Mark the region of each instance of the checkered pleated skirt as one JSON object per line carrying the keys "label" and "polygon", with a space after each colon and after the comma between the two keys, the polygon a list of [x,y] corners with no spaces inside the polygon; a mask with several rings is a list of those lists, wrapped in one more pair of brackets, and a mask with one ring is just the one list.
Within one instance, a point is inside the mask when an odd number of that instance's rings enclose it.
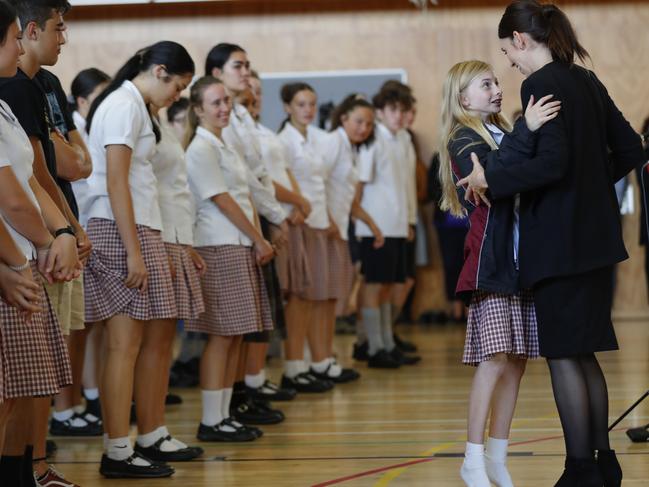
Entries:
{"label": "checkered pleated skirt", "polygon": [[283,292],[300,296],[310,287],[311,279],[305,246],[303,226],[289,225],[288,240],[288,245],[278,250],[275,260],[275,264],[281,288]]}
{"label": "checkered pleated skirt", "polygon": [[[0,351],[1,355],[0,378],[0,400],[23,397],[51,396],[57,394],[61,388],[72,383],[71,369],[67,348],[56,316],[43,286],[41,292],[43,312],[32,314],[28,320],[18,309],[8,305],[4,300],[0,299]],[[35,278],[40,279],[35,263],[32,263],[32,271]]]}
{"label": "checkered pleated skirt", "polygon": [[328,244],[329,253],[328,257],[329,261],[330,281],[332,295],[335,294],[337,299],[347,299],[352,288],[354,276],[354,271],[349,248],[347,241],[339,239],[330,238]]}
{"label": "checkered pleated skirt", "polygon": [[469,307],[465,344],[463,358],[463,363],[470,365],[477,365],[482,362],[491,359],[496,353],[504,353],[522,358],[532,359],[539,357],[539,347],[536,316],[532,292],[528,290],[521,291],[519,294],[511,295],[492,293],[477,290],[473,294]]}
{"label": "checkered pleated skirt", "polygon": [[173,266],[174,271],[172,276],[177,314],[177,318],[185,320],[189,319],[196,318],[205,310],[199,274],[186,248],[180,244],[164,242],[164,246]]}
{"label": "checkered pleated skirt", "polygon": [[207,263],[207,271],[201,278],[205,310],[197,319],[186,320],[185,327],[187,331],[206,333],[222,336],[233,336],[273,329],[271,310],[261,268],[257,265],[253,248],[240,245],[218,245],[220,246],[199,247],[195,248]]}
{"label": "checkered pleated skirt", "polygon": [[141,251],[148,274],[148,285],[146,293],[141,293],[138,289],[128,288],[124,283],[128,275],[127,254],[114,220],[91,218],[87,226],[87,234],[93,245],[93,250],[88,260],[84,274],[85,308],[86,322],[102,321],[117,315],[126,315],[137,320],[148,321],[156,319],[174,319],[178,314],[176,307],[173,284],[167,254],[159,231],[140,225],[136,225]]}
{"label": "checkered pleated skirt", "polygon": [[303,299],[315,301],[321,301],[339,298],[339,293],[332,278],[330,264],[330,239],[327,235],[327,230],[314,229],[304,225],[303,229],[307,266],[310,277],[310,281],[309,285],[305,287],[301,295]]}

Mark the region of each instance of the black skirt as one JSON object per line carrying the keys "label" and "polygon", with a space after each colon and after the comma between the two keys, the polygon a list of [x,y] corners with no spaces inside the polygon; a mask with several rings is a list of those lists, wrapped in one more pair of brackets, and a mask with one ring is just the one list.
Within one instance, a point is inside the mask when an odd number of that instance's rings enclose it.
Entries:
{"label": "black skirt", "polygon": [[540,355],[547,358],[563,358],[619,349],[611,318],[613,295],[613,267],[609,266],[577,275],[555,277],[543,280],[536,284],[533,289],[538,325]]}

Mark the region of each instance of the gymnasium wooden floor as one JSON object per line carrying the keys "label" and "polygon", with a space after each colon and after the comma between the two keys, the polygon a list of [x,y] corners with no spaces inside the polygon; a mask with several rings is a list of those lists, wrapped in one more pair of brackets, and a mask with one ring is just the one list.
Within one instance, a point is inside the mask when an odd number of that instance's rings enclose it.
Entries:
{"label": "gymnasium wooden floor", "polygon": [[[465,329],[461,326],[412,327],[400,325],[400,332],[419,343],[423,358],[420,365],[393,371],[375,371],[359,365],[363,376],[358,383],[338,387],[326,395],[300,396],[290,403],[281,403],[288,419],[282,424],[265,428],[265,437],[252,444],[203,444],[207,453],[201,461],[176,465],[177,472],[171,479],[148,481],[104,480],[98,474],[101,443],[99,439],[81,440],[57,439],[59,451],[53,461],[66,476],[84,487],[129,485],[198,487],[203,486],[281,487],[329,486],[362,487],[413,486],[441,487],[462,486],[458,473],[465,439],[465,413],[472,369],[459,365]],[[552,486],[562,471],[563,442],[545,364],[540,360],[529,364],[523,383],[513,428],[510,469],[517,487]],[[611,419],[616,417],[649,388],[649,321],[617,321],[616,327],[623,352],[607,353],[600,357],[608,379],[611,399]],[[649,486],[649,444],[632,444],[623,433],[626,428],[649,423],[649,400],[646,400],[612,435],[613,446],[618,452],[625,474],[624,486]],[[196,444],[194,436],[200,416],[200,398],[198,390],[177,390],[186,403],[168,410],[168,424],[172,432],[185,442]],[[345,336],[336,340],[339,357],[346,363],[353,338]],[[275,379],[281,373],[274,362],[271,367]]]}

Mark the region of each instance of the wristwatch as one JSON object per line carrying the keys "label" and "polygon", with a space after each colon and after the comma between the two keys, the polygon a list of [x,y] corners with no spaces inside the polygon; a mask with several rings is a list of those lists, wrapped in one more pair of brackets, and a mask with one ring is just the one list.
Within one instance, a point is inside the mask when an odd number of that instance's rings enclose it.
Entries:
{"label": "wristwatch", "polygon": [[61,235],[64,234],[68,234],[74,236],[76,236],[74,230],[72,226],[66,226],[68,227],[63,227],[59,229],[57,229],[54,233],[54,237],[56,238]]}

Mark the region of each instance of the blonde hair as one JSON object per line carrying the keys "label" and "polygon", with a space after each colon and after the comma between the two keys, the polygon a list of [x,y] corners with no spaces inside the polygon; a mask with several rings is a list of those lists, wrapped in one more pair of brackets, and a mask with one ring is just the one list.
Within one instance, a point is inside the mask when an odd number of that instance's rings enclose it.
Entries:
{"label": "blonde hair", "polygon": [[[452,163],[448,149],[449,144],[454,138],[458,130],[464,127],[470,128],[479,134],[484,141],[493,149],[497,149],[497,144],[479,117],[473,114],[462,105],[461,98],[463,92],[475,78],[484,73],[494,71],[488,63],[476,60],[459,62],[449,70],[443,86],[443,92],[440,129],[441,141],[439,175],[442,188],[442,197],[440,203],[440,208],[445,211],[449,211],[453,216],[462,216],[466,213],[459,199],[452,171]],[[502,114],[490,114],[488,121],[506,131],[511,131],[511,124]],[[468,141],[466,145],[460,149],[460,153],[468,150],[472,147],[481,143]]]}
{"label": "blonde hair", "polygon": [[195,136],[197,128],[201,123],[195,110],[199,107],[202,107],[203,101],[203,95],[205,91],[209,86],[217,84],[223,84],[222,81],[210,75],[199,78],[190,87],[189,106],[187,113],[187,119],[183,141],[183,146],[186,150]]}

